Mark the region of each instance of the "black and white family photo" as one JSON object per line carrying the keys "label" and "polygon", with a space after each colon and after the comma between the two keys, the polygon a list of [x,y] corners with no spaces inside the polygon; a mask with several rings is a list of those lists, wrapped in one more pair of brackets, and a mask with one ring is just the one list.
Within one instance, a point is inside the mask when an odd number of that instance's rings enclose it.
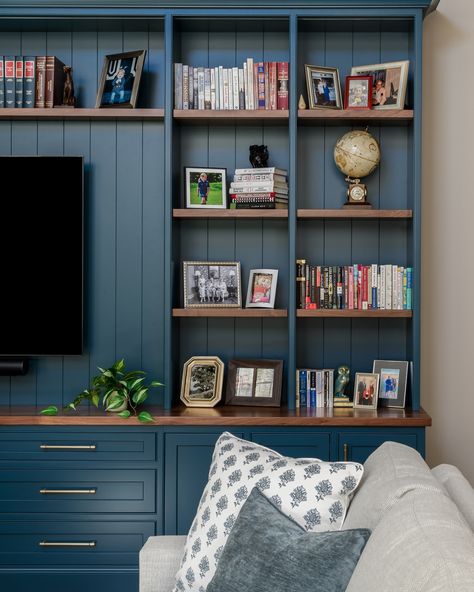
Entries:
{"label": "black and white family photo", "polygon": [[237,262],[226,263],[194,262],[184,262],[184,307],[241,307],[240,272],[240,264]]}

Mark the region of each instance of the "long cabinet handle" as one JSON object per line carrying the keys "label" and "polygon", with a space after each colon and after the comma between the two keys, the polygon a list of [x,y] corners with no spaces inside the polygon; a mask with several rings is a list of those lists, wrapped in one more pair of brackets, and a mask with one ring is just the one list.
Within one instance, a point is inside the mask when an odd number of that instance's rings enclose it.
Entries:
{"label": "long cabinet handle", "polygon": [[67,541],[40,541],[37,546],[44,547],[96,547],[96,541],[88,541],[84,542],[74,541],[69,542]]}
{"label": "long cabinet handle", "polygon": [[91,495],[96,494],[96,489],[40,489],[40,494],[87,494]]}
{"label": "long cabinet handle", "polygon": [[96,450],[96,444],[86,445],[57,445],[41,444],[39,449],[48,450]]}
{"label": "long cabinet handle", "polygon": [[344,462],[348,462],[349,460],[349,445],[346,443],[344,443],[343,446],[343,460]]}

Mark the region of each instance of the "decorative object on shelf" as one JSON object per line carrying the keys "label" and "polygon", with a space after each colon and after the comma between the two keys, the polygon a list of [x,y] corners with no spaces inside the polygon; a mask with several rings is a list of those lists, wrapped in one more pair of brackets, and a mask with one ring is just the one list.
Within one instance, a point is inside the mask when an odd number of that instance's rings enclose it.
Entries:
{"label": "decorative object on shelf", "polygon": [[299,100],[298,102],[298,106],[299,110],[305,110],[307,107],[306,103],[304,99],[303,94],[300,94]]}
{"label": "decorative object on shelf", "polygon": [[[288,193],[287,170],[272,167],[266,167],[262,168],[236,169],[233,182],[230,185],[231,207],[237,209],[288,209]],[[250,147],[253,148],[263,148],[261,147]]]}
{"label": "decorative object on shelf", "polygon": [[[65,410],[77,411],[77,407],[86,399],[98,408],[102,397],[102,405],[107,412],[117,413],[118,417],[127,418],[135,415],[138,420],[144,423],[155,421],[148,411],[138,412],[138,408],[145,402],[148,397],[149,388],[164,386],[161,382],[155,381],[145,384],[147,374],[143,371],[135,371],[125,372],[125,362],[122,358],[116,362],[109,368],[104,369],[99,367],[100,374],[92,378],[91,387],[80,392],[73,401],[66,406]],[[50,406],[40,412],[44,415],[57,415],[58,409],[54,406]]]}
{"label": "decorative object on shelf", "polygon": [[62,107],[74,108],[76,104],[76,99],[74,89],[74,84],[72,76],[72,67],[68,66],[64,66],[63,68],[65,75],[65,79],[63,93]]}
{"label": "decorative object on shelf", "polygon": [[375,360],[373,366],[373,373],[377,373],[380,377],[379,395],[378,399],[380,407],[405,408],[409,361],[397,361]]}
{"label": "decorative object on shelf", "polygon": [[336,407],[352,407],[353,405],[349,397],[345,395],[345,390],[349,383],[350,379],[350,369],[348,365],[343,365],[337,368],[337,375],[335,383],[335,388],[333,406]]}
{"label": "decorative object on shelf", "polygon": [[278,276],[278,270],[274,269],[252,269],[249,274],[249,280],[246,304],[246,308],[274,308]]}
{"label": "decorative object on shelf", "polygon": [[249,160],[253,168],[266,168],[268,162],[269,156],[268,147],[265,145],[251,145],[249,148],[250,155],[249,156]]}
{"label": "decorative object on shelf", "polygon": [[336,165],[341,172],[346,175],[345,180],[349,185],[347,192],[347,200],[343,207],[373,208],[366,200],[367,194],[367,189],[365,185],[360,183],[360,179],[370,174],[376,169],[380,162],[380,148],[378,142],[367,130],[354,130],[345,134],[338,140],[334,149],[334,158]]}
{"label": "decorative object on shelf", "polygon": [[187,407],[213,407],[221,401],[224,370],[224,365],[221,359],[216,356],[194,356],[185,363],[183,369],[180,399]]}
{"label": "decorative object on shelf", "polygon": [[281,402],[281,396],[283,365],[283,360],[258,360],[234,359],[229,361],[226,397],[226,405],[265,406],[279,407]]}
{"label": "decorative object on shelf", "polygon": [[184,287],[184,308],[232,307],[241,308],[241,295],[240,262],[207,262],[185,261],[183,265]]}
{"label": "decorative object on shelf", "polygon": [[372,107],[375,109],[387,110],[385,109],[403,109],[405,104],[405,100],[409,65],[409,61],[395,62],[352,67],[351,74],[354,76],[372,76],[373,80],[372,85]]}
{"label": "decorative object on shelf", "polygon": [[146,54],[146,50],[136,50],[138,51],[106,55],[104,61],[96,103],[96,108],[135,108],[136,104],[143,67]]}
{"label": "decorative object on shelf", "polygon": [[227,191],[226,168],[213,168],[205,167],[201,168],[195,167],[185,167],[184,173],[185,177],[186,208],[227,209]]}
{"label": "decorative object on shelf", "polygon": [[372,94],[373,78],[370,76],[347,76],[345,80],[345,101],[344,105],[345,109],[371,109],[372,105]]}
{"label": "decorative object on shelf", "polygon": [[306,80],[309,103],[309,109],[329,108],[334,109],[342,109],[342,103],[340,82],[338,69],[309,65],[305,65]]}
{"label": "decorative object on shelf", "polygon": [[354,408],[371,409],[377,409],[378,392],[379,382],[379,374],[373,373],[356,373],[354,381]]}

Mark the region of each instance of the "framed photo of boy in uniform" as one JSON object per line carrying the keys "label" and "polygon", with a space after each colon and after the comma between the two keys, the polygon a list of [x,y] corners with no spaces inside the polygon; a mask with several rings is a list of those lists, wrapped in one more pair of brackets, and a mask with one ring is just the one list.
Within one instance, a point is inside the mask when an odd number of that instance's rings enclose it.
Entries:
{"label": "framed photo of boy in uniform", "polygon": [[379,374],[380,378],[379,395],[379,405],[382,407],[405,408],[406,397],[409,361],[403,361],[375,360],[373,366],[373,372]]}
{"label": "framed photo of boy in uniform", "polygon": [[137,51],[115,54],[105,55],[96,102],[96,108],[135,108],[136,104],[143,67],[146,54],[146,50],[137,50]]}
{"label": "framed photo of boy in uniform", "polygon": [[250,270],[246,304],[246,308],[274,308],[278,275],[278,270],[274,269],[255,269]]}
{"label": "framed photo of boy in uniform", "polygon": [[219,209],[227,209],[226,168],[184,167],[185,182],[186,208]]}

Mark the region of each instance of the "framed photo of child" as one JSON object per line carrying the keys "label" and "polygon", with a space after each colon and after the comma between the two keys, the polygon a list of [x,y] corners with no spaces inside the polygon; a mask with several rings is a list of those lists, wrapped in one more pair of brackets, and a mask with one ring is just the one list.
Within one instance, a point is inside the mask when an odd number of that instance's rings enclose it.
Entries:
{"label": "framed photo of child", "polygon": [[185,167],[185,184],[186,208],[223,209],[227,209],[227,191],[226,168],[209,168]]}
{"label": "framed photo of child", "polygon": [[133,52],[105,55],[96,102],[96,108],[135,108],[136,104],[143,67],[146,54],[146,50],[138,50]]}
{"label": "framed photo of child", "polygon": [[274,308],[278,275],[278,270],[274,269],[255,269],[250,270],[248,287],[246,304],[246,308]]}
{"label": "framed photo of child", "polygon": [[406,399],[408,372],[409,361],[404,361],[374,360],[373,368],[373,372],[379,374],[380,378],[379,397],[379,403],[381,407],[404,408]]}
{"label": "framed photo of child", "polygon": [[345,109],[371,109],[372,105],[372,93],[373,81],[372,76],[347,76],[345,82]]}
{"label": "framed photo of child", "polygon": [[409,66],[409,61],[393,62],[352,67],[351,76],[372,76],[372,108],[376,110],[404,109],[406,96],[407,85]]}
{"label": "framed photo of child", "polygon": [[379,381],[379,374],[373,373],[356,373],[354,381],[354,408],[367,409],[377,409]]}

